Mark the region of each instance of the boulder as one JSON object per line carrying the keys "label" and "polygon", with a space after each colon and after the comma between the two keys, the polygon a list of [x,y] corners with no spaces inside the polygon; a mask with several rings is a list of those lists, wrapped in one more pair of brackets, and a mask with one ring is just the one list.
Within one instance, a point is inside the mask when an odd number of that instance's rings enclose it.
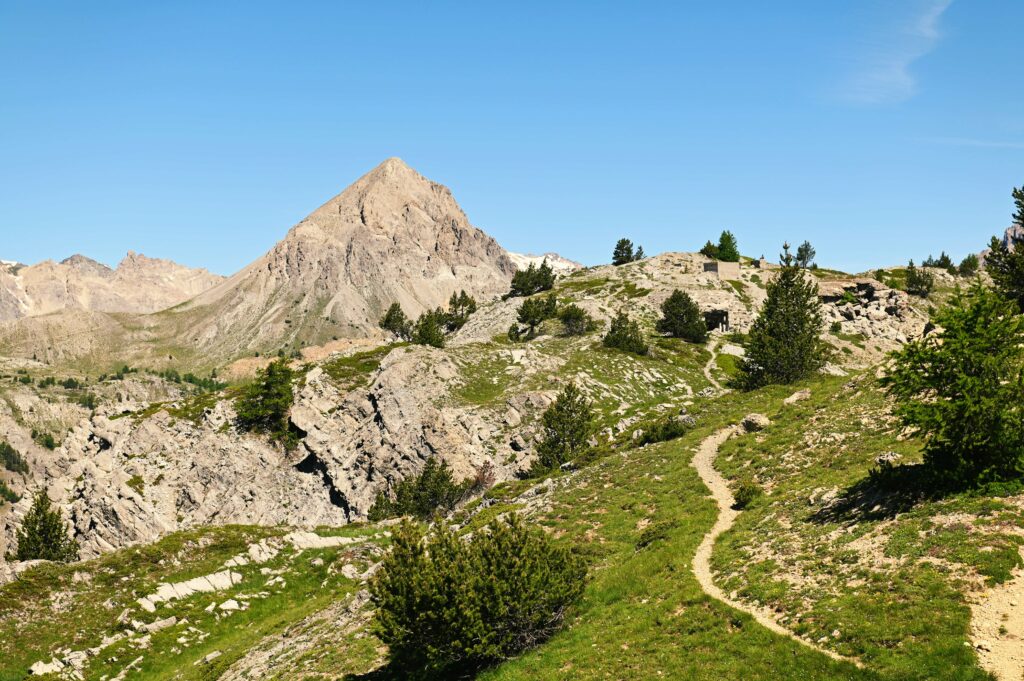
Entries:
{"label": "boulder", "polygon": [[771,423],[770,419],[765,415],[756,413],[752,413],[744,417],[741,423],[743,429],[747,432],[758,432],[768,427]]}

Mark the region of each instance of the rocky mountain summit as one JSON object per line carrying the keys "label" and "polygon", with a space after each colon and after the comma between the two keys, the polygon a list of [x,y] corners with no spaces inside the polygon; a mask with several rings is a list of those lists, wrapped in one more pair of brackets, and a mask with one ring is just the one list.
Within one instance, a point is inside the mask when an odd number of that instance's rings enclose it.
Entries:
{"label": "rocky mountain summit", "polygon": [[509,252],[508,255],[518,270],[526,270],[531,264],[538,268],[545,261],[557,275],[565,275],[584,268],[582,264],[564,257],[556,253],[552,252],[545,253],[541,255],[524,254]]}
{"label": "rocky mountain summit", "polygon": [[[504,294],[516,268],[505,251],[495,240],[471,224],[448,188],[426,179],[397,158],[388,159],[294,226],[268,253],[228,279],[190,280],[190,292],[165,300],[147,293],[149,280],[160,279],[150,260],[130,255],[114,273],[82,257],[63,264],[43,263],[28,281],[0,271],[0,310],[15,319],[30,308],[48,312],[66,311],[43,319],[28,318],[5,324],[0,313],[0,354],[95,365],[108,361],[115,348],[120,360],[153,366],[173,362],[209,369],[224,361],[284,349],[290,352],[340,338],[380,337],[377,321],[389,305],[398,302],[411,317],[447,304],[451,294],[464,291],[482,301]],[[133,310],[75,282],[82,278],[117,284],[116,290],[134,289],[143,300],[153,300],[146,310]],[[152,312],[177,305],[158,314],[114,317],[109,312]],[[22,303],[25,289],[38,290],[34,297],[46,303]]]}
{"label": "rocky mountain summit", "polygon": [[463,290],[485,300],[505,291],[516,267],[495,240],[471,225],[448,188],[426,179],[397,158],[388,159],[301,221],[267,254],[227,280],[190,301],[179,313],[189,321],[183,342],[191,341],[202,350],[264,348],[284,344],[322,342],[333,337],[363,337],[376,335],[378,319],[390,304],[397,302],[412,316],[446,304],[451,294]]}
{"label": "rocky mountain summit", "polygon": [[76,310],[112,313],[152,313],[184,302],[222,281],[223,277],[210,273],[204,269],[193,269],[167,260],[151,258],[130,251],[115,269],[81,255],[74,255],[60,262],[47,261],[27,267],[7,261],[0,271],[0,321],[43,315],[69,310]]}

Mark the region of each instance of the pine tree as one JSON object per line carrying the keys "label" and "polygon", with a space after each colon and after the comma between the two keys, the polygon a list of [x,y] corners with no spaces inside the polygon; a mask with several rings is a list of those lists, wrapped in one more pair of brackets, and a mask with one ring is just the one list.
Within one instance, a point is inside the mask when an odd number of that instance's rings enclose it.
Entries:
{"label": "pine tree", "polygon": [[1013,188],[1011,193],[1015,206],[1014,212],[1011,216],[1014,224],[1019,226],[1024,227],[1024,186],[1017,188]]}
{"label": "pine tree", "polygon": [[798,248],[796,254],[796,259],[797,263],[800,267],[805,269],[810,267],[814,260],[816,255],[816,251],[809,241],[805,240]]}
{"label": "pine tree", "polygon": [[746,356],[741,365],[741,381],[748,390],[772,383],[786,384],[808,377],[820,369],[827,361],[827,345],[820,337],[823,321],[816,283],[802,271],[789,251],[789,245],[785,243],[779,273],[767,285],[767,298],[749,333]]}
{"label": "pine tree", "polygon": [[919,296],[925,299],[930,294],[934,286],[934,275],[925,269],[917,268],[914,264],[913,260],[910,260],[906,271],[905,289],[909,294]]}
{"label": "pine tree", "polygon": [[625,312],[619,312],[611,322],[609,329],[603,339],[603,343],[605,347],[618,349],[640,355],[647,355],[648,347],[636,322],[631,320]]}
{"label": "pine tree", "polygon": [[1013,302],[976,281],[967,293],[957,290],[950,302],[938,311],[932,320],[938,330],[920,339],[912,341],[893,354],[893,368],[881,383],[897,402],[896,414],[906,426],[912,427],[924,438],[925,462],[939,483],[957,487],[1021,477],[1024,473],[1024,319]]}
{"label": "pine tree", "polygon": [[557,301],[554,292],[544,297],[533,297],[524,301],[517,311],[517,322],[527,325],[528,331],[526,336],[527,340],[534,338],[536,334],[536,329],[543,321],[555,317],[557,313]]}
{"label": "pine tree", "polygon": [[737,242],[735,237],[731,231],[726,230],[721,233],[717,249],[717,258],[722,261],[729,262],[739,262],[740,256]]}
{"label": "pine tree", "polygon": [[576,304],[570,304],[562,308],[558,316],[564,327],[565,334],[569,336],[580,336],[585,334],[594,327],[594,321],[589,314]]}
{"label": "pine tree", "polygon": [[19,561],[40,559],[62,562],[70,562],[78,559],[78,545],[69,535],[69,529],[58,508],[53,508],[45,490],[40,490],[34,497],[32,506],[26,515],[17,534],[18,549],[14,556]]}
{"label": "pine tree", "polygon": [[646,257],[642,246],[637,246],[636,250],[633,256],[633,261],[641,261]]}
{"label": "pine tree", "polygon": [[526,270],[517,271],[513,276],[510,291],[505,297],[526,297],[544,291],[553,289],[555,279],[555,273],[545,258],[538,268],[531,263]]}
{"label": "pine tree", "polygon": [[369,520],[375,522],[389,518],[409,515],[424,520],[429,519],[437,513],[443,515],[451,511],[465,494],[469,484],[456,482],[448,462],[431,457],[426,462],[422,471],[417,475],[401,481],[395,485],[391,495],[382,491],[376,498],[368,513]]}
{"label": "pine tree", "polygon": [[562,464],[575,458],[589,449],[588,441],[592,430],[593,415],[590,404],[574,383],[569,383],[561,392],[554,403],[546,410],[542,417],[543,439],[537,448],[538,458],[533,471],[537,473],[555,468]]}
{"label": "pine tree", "polygon": [[656,324],[657,331],[695,343],[703,343],[707,338],[708,332],[705,320],[697,305],[688,294],[679,290],[673,290],[672,294],[661,304],[662,317]]}
{"label": "pine tree", "polygon": [[417,344],[441,348],[445,347],[445,337],[443,325],[447,316],[441,308],[436,310],[423,312],[417,320],[412,333],[412,341]]}
{"label": "pine tree", "polygon": [[719,255],[718,246],[708,240],[704,246],[700,249],[700,253],[705,256],[714,259],[719,259]]}
{"label": "pine tree", "polygon": [[612,264],[616,266],[626,264],[634,260],[633,244],[630,239],[623,238],[618,240],[613,251]]}
{"label": "pine tree", "polygon": [[411,334],[412,323],[406,316],[399,303],[395,302],[390,306],[380,321],[379,326],[383,329],[392,333],[404,340],[408,340]]}
{"label": "pine tree", "polygon": [[296,373],[289,367],[287,358],[279,358],[267,366],[259,377],[244,389],[235,403],[236,422],[240,430],[264,433],[289,447],[296,444],[295,437],[290,428],[288,416],[294,399],[292,385]]}
{"label": "pine tree", "polygon": [[[1005,296],[1015,301],[1020,309],[1024,312],[1024,239],[1010,233],[1007,244],[997,237],[992,237],[989,247],[990,251],[985,260],[985,267],[997,289]],[[1012,216],[1015,224],[1024,227],[1024,185],[1020,188],[1014,188],[1012,194],[1015,205],[1015,210]]]}
{"label": "pine tree", "polygon": [[448,332],[452,332],[456,331],[464,326],[468,319],[477,309],[477,302],[463,290],[458,294],[452,293],[449,302],[449,309],[444,319],[444,324],[445,328]]}
{"label": "pine tree", "polygon": [[978,272],[979,266],[979,260],[977,255],[973,254],[969,254],[962,260],[958,268],[958,274],[963,277],[972,277]]}

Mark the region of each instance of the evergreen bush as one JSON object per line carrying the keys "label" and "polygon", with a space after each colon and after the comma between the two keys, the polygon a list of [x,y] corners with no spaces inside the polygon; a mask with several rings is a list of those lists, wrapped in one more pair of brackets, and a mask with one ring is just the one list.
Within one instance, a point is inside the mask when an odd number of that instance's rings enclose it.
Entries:
{"label": "evergreen bush", "polygon": [[416,524],[404,523],[395,532],[392,548],[369,586],[376,609],[376,634],[388,648],[389,670],[396,677],[415,679],[462,678],[542,643],[561,627],[568,609],[582,594],[586,572],[583,562],[539,530],[528,528],[514,515],[507,521],[495,520],[467,542],[442,525],[428,538]]}

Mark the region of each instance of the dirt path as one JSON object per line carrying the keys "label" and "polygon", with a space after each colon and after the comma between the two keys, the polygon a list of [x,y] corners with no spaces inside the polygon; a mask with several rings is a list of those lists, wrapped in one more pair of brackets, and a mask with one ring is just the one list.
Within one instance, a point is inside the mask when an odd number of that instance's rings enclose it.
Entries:
{"label": "dirt path", "polygon": [[749,614],[761,625],[776,633],[790,638],[805,646],[839,661],[849,662],[861,668],[859,661],[820,647],[798,636],[778,623],[769,611],[738,602],[728,597],[714,582],[710,564],[713,547],[717,538],[731,528],[740,512],[732,508],[734,500],[725,478],[714,468],[714,462],[721,444],[734,434],[741,432],[739,425],[719,430],[702,441],[693,459],[692,464],[710,491],[719,509],[719,515],[714,525],[704,537],[694,556],[693,569],[703,591],[711,597],[733,608]]}
{"label": "dirt path", "polygon": [[1013,578],[984,592],[971,601],[971,637],[977,652],[981,666],[1001,681],[1021,681],[1024,677],[1024,602],[1024,571],[1018,568],[1014,572]]}
{"label": "dirt path", "polygon": [[717,349],[721,341],[718,337],[713,337],[708,345],[708,349],[711,353],[711,357],[704,367],[703,372],[705,376],[715,389],[720,391],[724,388],[719,381],[713,376],[712,368],[716,366],[716,362],[718,354]]}

